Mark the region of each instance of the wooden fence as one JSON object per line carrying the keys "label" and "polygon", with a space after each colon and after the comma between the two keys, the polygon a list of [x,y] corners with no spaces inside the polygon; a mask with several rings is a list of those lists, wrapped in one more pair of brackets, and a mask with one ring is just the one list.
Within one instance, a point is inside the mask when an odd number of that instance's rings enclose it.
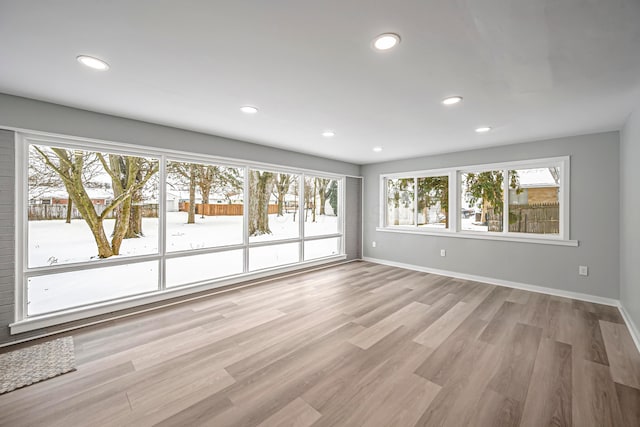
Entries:
{"label": "wooden fence", "polygon": [[[530,204],[518,205],[509,205],[509,231],[536,234],[559,234],[559,226],[560,222],[559,215],[559,203],[553,203]],[[489,231],[501,231],[503,219],[501,215],[495,215],[490,210],[487,214],[487,223]]]}
{"label": "wooden fence", "polygon": [[[208,216],[243,216],[243,204],[196,204],[196,214]],[[278,211],[278,206],[275,204],[270,204],[268,208],[268,214],[276,214]],[[189,209],[189,202],[181,202],[179,208],[180,211],[187,212]]]}
{"label": "wooden fence", "polygon": [[[28,210],[28,221],[47,220],[57,220],[66,219],[67,211],[67,204],[56,204],[52,205],[46,204],[39,204],[35,205],[29,205]],[[142,217],[158,217],[158,204],[145,204],[140,205],[142,209]],[[72,219],[82,219],[82,216],[75,206],[72,209],[71,215]],[[105,205],[94,205],[94,209],[98,215],[102,214],[106,207]],[[106,218],[115,218],[115,213],[113,210]]]}

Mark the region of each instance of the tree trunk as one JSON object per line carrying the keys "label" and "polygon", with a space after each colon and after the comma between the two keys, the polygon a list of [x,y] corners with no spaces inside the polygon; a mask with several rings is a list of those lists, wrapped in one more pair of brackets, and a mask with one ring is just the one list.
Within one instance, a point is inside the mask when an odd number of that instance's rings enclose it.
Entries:
{"label": "tree trunk", "polygon": [[327,189],[331,180],[323,178],[316,178],[315,183],[318,188],[318,193],[320,200],[320,204],[319,215],[326,215],[325,211],[325,207],[327,196],[328,191]]}
{"label": "tree trunk", "polygon": [[114,229],[111,245],[112,247],[113,255],[119,255],[119,250],[122,242],[126,235],[128,231],[131,214],[131,198],[129,197],[119,206],[118,211],[119,211],[116,215],[116,222]]}
{"label": "tree trunk", "polygon": [[139,200],[133,200],[131,211],[129,219],[129,224],[127,232],[124,238],[138,238],[144,236],[142,229],[142,209],[139,204]]}
{"label": "tree trunk", "polygon": [[250,178],[249,213],[249,236],[258,236],[264,234],[272,234],[269,225],[269,219],[268,214],[269,200],[273,190],[273,173],[268,172],[250,171]]}
{"label": "tree trunk", "polygon": [[[207,179],[201,179],[200,185],[200,189],[202,198],[202,205],[201,218],[205,218],[205,208],[210,202],[211,180],[209,176],[207,176]],[[206,173],[209,175],[208,167]]]}
{"label": "tree trunk", "polygon": [[104,230],[102,218],[96,214],[95,209],[91,200],[84,189],[82,183],[76,180],[69,182],[65,181],[65,186],[67,186],[70,193],[76,201],[76,206],[82,217],[85,220],[91,231],[97,246],[99,258],[108,258],[114,255],[110,242]]}
{"label": "tree trunk", "polygon": [[319,193],[320,203],[320,207],[319,214],[322,215],[326,215],[325,211],[326,197],[326,193],[325,191],[321,189]]}
{"label": "tree trunk", "polygon": [[317,184],[317,180],[314,180],[313,194],[312,199],[312,222],[316,223],[316,200]]}
{"label": "tree trunk", "polygon": [[67,202],[66,220],[65,222],[70,225],[72,217],[73,204],[70,193],[69,195],[68,193],[68,200],[67,198],[68,204]]}
{"label": "tree trunk", "polygon": [[88,224],[91,230],[97,245],[99,258],[108,258],[114,255],[110,242],[105,233],[102,220],[100,220],[94,225]]}
{"label": "tree trunk", "polygon": [[284,194],[282,193],[278,193],[277,201],[278,211],[277,216],[283,216],[284,206]]}
{"label": "tree trunk", "polygon": [[[142,225],[142,209],[140,205],[142,202],[143,197],[141,188],[133,192],[131,199],[131,206],[129,218],[129,223],[124,238],[138,238],[143,236]],[[135,173],[135,183],[139,183],[142,179],[142,175],[137,164],[136,167],[130,171]],[[136,160],[129,158],[129,161],[136,161]]]}
{"label": "tree trunk", "polygon": [[188,219],[187,224],[195,224],[195,218],[196,206],[195,202],[196,182],[196,167],[194,164],[190,164],[189,171],[189,204]]}
{"label": "tree trunk", "polygon": [[483,199],[481,214],[481,221],[479,221],[483,224],[486,223],[487,219],[487,202],[484,200]]}

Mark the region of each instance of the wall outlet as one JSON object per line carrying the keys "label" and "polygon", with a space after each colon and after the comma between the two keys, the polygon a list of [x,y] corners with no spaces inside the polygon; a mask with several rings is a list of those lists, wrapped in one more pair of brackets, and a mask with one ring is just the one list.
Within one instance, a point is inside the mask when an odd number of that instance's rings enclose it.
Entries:
{"label": "wall outlet", "polygon": [[441,257],[445,257],[446,255],[446,251],[445,249],[441,249],[440,251],[440,255]]}
{"label": "wall outlet", "polygon": [[375,248],[376,248],[377,244],[376,241],[372,241],[372,247]]}
{"label": "wall outlet", "polygon": [[588,266],[579,266],[578,273],[579,275],[584,276],[588,276]]}

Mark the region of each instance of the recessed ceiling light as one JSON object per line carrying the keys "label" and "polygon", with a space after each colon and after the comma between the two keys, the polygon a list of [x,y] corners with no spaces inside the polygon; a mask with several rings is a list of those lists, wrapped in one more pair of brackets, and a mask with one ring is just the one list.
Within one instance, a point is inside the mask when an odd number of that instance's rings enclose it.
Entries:
{"label": "recessed ceiling light", "polygon": [[451,96],[453,97],[448,97],[442,100],[442,103],[445,105],[451,105],[456,104],[462,101],[463,98],[460,96]]}
{"label": "recessed ceiling light", "polygon": [[383,51],[388,50],[396,46],[400,41],[400,36],[394,33],[385,33],[376,37],[373,42],[373,45],[375,49]]}
{"label": "recessed ceiling light", "polygon": [[492,128],[487,126],[483,126],[485,127],[479,127],[475,129],[475,132],[480,133],[484,133],[488,132],[492,130]]}
{"label": "recessed ceiling light", "polygon": [[322,132],[322,136],[327,137],[331,137],[335,136],[335,132],[331,130],[326,130]]}
{"label": "recessed ceiling light", "polygon": [[373,150],[375,152],[380,152],[382,151],[382,147],[374,147]]}
{"label": "recessed ceiling light", "polygon": [[239,109],[244,113],[249,114],[254,114],[258,112],[258,110],[256,107],[252,106],[243,106]]}
{"label": "recessed ceiling light", "polygon": [[77,56],[77,61],[84,65],[93,69],[104,71],[109,69],[109,65],[104,61],[94,57],[83,55]]}

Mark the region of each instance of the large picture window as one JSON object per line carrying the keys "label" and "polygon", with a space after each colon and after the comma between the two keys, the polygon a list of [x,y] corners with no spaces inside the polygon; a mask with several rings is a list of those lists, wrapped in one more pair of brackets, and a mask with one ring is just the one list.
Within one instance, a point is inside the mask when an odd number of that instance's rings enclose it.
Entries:
{"label": "large picture window", "polygon": [[221,161],[211,157],[118,144],[26,135],[19,135],[24,147],[19,152],[23,190],[18,192],[22,212],[19,216],[19,250],[23,255],[18,261],[22,274],[18,275],[18,322],[45,315],[73,313],[79,309],[89,312],[95,308],[135,300],[143,302],[146,297],[192,287],[198,290],[222,285],[252,277],[251,273],[309,262],[323,262],[343,255],[342,189],[344,177],[235,161]]}
{"label": "large picture window", "polygon": [[564,157],[445,169],[381,175],[381,215],[379,231],[391,231],[412,232],[425,234],[440,233],[456,237],[512,239],[537,241],[576,243],[569,240],[569,157]]}

